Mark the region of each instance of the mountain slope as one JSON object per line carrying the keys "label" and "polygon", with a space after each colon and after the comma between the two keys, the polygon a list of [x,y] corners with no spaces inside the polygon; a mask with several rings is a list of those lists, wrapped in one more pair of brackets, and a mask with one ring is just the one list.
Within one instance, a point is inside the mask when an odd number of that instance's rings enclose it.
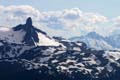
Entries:
{"label": "mountain slope", "polygon": [[111,35],[105,38],[108,43],[114,47],[120,49],[120,34],[113,34],[115,35]]}
{"label": "mountain slope", "polygon": [[[0,80],[120,80],[120,75],[119,77],[120,69],[120,51],[115,50],[111,51],[107,50],[97,50],[90,48],[87,47],[85,43],[81,42],[72,42],[63,38],[58,37],[54,37],[54,39],[48,37],[46,33],[39,30],[35,28],[31,25],[32,21],[29,17],[25,25],[20,25],[11,29],[2,29],[0,30],[7,34],[6,35],[1,37],[0,44]],[[64,45],[65,46],[59,46],[53,45],[53,43],[52,42]],[[14,34],[10,37],[11,33],[8,34],[11,30]],[[50,45],[49,46],[45,39],[47,39],[48,40]],[[41,39],[44,42],[39,43]],[[4,37],[6,38],[8,39],[4,39]],[[43,44],[42,46],[40,45]]]}
{"label": "mountain slope", "polygon": [[11,29],[5,28],[1,28],[0,31],[0,40],[2,40],[6,42],[13,43],[24,44],[28,45],[32,45],[47,46],[59,46],[60,44],[60,43],[51,38],[44,32],[36,28],[32,25],[32,21],[31,18],[28,18],[26,22],[27,23],[23,25],[21,24]]}
{"label": "mountain slope", "polygon": [[70,38],[71,41],[81,41],[86,43],[88,47],[94,48],[98,50],[110,50],[114,48],[111,46],[112,45],[108,43],[105,38],[101,36],[95,32],[91,32],[87,34],[88,35],[83,36]]}

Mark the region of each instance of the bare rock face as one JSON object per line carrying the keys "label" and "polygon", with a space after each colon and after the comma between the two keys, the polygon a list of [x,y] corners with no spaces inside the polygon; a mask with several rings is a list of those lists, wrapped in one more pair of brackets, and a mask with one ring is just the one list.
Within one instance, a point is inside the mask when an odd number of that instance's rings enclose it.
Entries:
{"label": "bare rock face", "polygon": [[31,17],[29,17],[26,22],[26,25],[32,26],[32,21]]}
{"label": "bare rock face", "polygon": [[23,24],[21,24],[13,28],[14,31],[18,31],[21,30],[25,31],[25,35],[22,42],[28,45],[35,45],[35,42],[39,42],[38,33],[37,35],[38,29],[36,29],[32,24],[32,20],[30,16],[26,21],[26,24],[21,25]]}

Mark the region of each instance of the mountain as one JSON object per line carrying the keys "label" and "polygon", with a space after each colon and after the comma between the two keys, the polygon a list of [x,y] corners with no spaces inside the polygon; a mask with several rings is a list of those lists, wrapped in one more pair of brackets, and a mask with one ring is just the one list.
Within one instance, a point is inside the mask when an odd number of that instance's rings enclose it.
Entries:
{"label": "mountain", "polygon": [[59,42],[55,41],[54,39],[49,37],[45,32],[41,30],[36,28],[32,25],[32,21],[31,18],[28,18],[25,25],[24,23],[23,25],[21,24],[11,29],[5,28],[0,29],[0,40],[2,40],[6,42],[13,43],[21,44],[32,45],[30,46],[35,45],[37,45],[42,46],[42,45],[46,46],[44,45],[49,46],[58,46],[60,45]]}
{"label": "mountain", "polygon": [[91,48],[89,48],[84,42],[76,41],[78,42],[73,42],[69,40],[59,37],[55,37],[51,38],[44,32],[32,26],[32,22],[31,18],[28,18],[26,24],[20,25],[17,26],[11,29],[4,28],[0,29],[0,80],[119,80],[120,78],[119,74],[120,72],[120,51],[116,50],[98,50]]}
{"label": "mountain", "polygon": [[94,48],[98,50],[115,50],[113,49],[119,50],[120,48],[120,43],[119,45],[120,41],[120,34],[115,34],[105,37],[104,37],[100,35],[95,32],[92,32],[88,33],[88,34],[84,36],[74,37],[73,37],[68,40],[75,41],[81,41],[87,44],[88,47]]}
{"label": "mountain", "polygon": [[98,50],[112,50],[114,48],[111,44],[107,43],[109,42],[105,40],[110,40],[105,38],[106,37],[103,37],[95,32],[91,32],[87,34],[88,35],[83,36],[70,38],[71,41],[81,41],[86,43],[88,47],[94,48]]}
{"label": "mountain", "polygon": [[112,46],[116,48],[120,49],[120,43],[119,45],[120,41],[120,34],[113,34],[115,35],[111,35],[105,38],[106,41]]}

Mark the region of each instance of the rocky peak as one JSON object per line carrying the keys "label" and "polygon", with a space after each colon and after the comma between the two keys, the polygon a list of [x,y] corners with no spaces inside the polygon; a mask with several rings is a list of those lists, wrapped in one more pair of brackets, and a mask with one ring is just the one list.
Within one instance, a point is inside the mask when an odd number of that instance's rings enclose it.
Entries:
{"label": "rocky peak", "polygon": [[31,45],[35,45],[35,42],[39,42],[38,34],[37,33],[39,29],[36,29],[32,24],[32,20],[30,16],[26,21],[26,24],[21,25],[23,24],[21,24],[13,28],[14,31],[18,31],[21,30],[25,31],[26,34],[25,35],[22,42],[24,42],[26,44]]}
{"label": "rocky peak", "polygon": [[29,17],[26,22],[26,25],[32,26],[32,21],[31,17]]}

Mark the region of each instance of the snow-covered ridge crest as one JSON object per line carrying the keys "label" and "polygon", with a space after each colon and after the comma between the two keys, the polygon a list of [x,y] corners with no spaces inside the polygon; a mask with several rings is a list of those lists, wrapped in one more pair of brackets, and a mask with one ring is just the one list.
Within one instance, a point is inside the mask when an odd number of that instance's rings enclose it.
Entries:
{"label": "snow-covered ridge crest", "polygon": [[11,28],[5,28],[1,27],[0,30],[0,40],[5,41],[3,42],[13,43],[20,44],[24,44],[32,46],[34,45],[39,46],[57,46],[61,45],[60,43],[56,41],[52,38],[51,38],[43,31],[34,27],[32,24],[32,19],[29,17],[26,22],[26,24],[21,24],[15,27]]}

